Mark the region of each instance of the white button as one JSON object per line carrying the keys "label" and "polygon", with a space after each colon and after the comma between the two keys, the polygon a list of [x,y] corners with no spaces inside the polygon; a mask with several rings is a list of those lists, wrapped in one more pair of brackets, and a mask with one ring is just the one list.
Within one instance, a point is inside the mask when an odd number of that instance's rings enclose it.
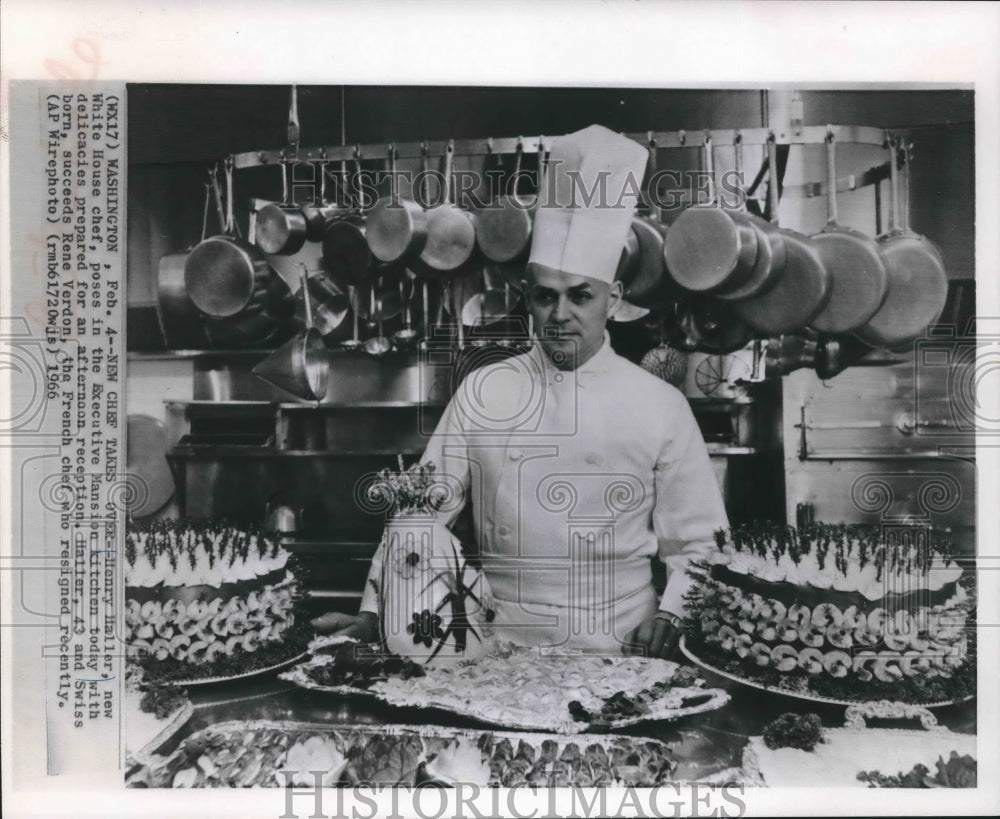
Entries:
{"label": "white button", "polygon": [[510,459],[516,461],[520,460],[524,454],[519,450],[512,450],[509,454]]}

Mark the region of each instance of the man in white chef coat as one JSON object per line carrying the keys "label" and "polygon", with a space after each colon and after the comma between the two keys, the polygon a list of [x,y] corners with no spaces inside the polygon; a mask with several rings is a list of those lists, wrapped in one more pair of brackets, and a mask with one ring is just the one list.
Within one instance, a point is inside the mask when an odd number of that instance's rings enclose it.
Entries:
{"label": "man in white chef coat", "polygon": [[[671,656],[676,651],[688,580],[684,569],[689,560],[715,550],[714,532],[728,525],[721,494],[700,432],[685,398],[677,389],[617,355],[610,346],[605,324],[621,302],[623,285],[614,276],[633,214],[647,158],[646,150],[635,142],[597,125],[557,139],[551,150],[546,189],[536,215],[525,289],[537,343],[529,353],[479,368],[462,381],[422,456],[452,488],[452,500],[438,512],[449,526],[469,501],[483,569],[493,593],[496,637],[521,644]],[[358,617],[331,613],[313,622],[321,629],[373,640],[377,636],[376,601],[368,583]],[[653,587],[650,558],[657,553],[669,568],[666,589],[658,601]]]}

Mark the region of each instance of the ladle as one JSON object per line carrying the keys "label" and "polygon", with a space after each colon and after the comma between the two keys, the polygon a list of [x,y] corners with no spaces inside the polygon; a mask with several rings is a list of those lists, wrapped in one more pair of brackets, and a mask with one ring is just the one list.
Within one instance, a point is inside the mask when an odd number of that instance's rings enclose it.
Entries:
{"label": "ladle", "polygon": [[375,283],[372,281],[370,293],[370,315],[376,316],[377,335],[366,340],[363,346],[364,352],[374,358],[380,358],[387,354],[392,348],[392,344],[389,339],[384,336],[381,298],[376,304],[375,289]]}
{"label": "ladle", "polygon": [[406,351],[414,349],[419,341],[419,334],[412,328],[412,320],[410,300],[406,298],[405,289],[405,281],[402,277],[399,282],[399,293],[401,302],[403,306],[404,318],[404,326],[394,334],[392,341],[393,345],[398,349]]}
{"label": "ladle", "polygon": [[348,286],[349,300],[352,317],[352,337],[342,342],[341,347],[348,351],[353,351],[359,349],[362,345],[359,336],[359,325],[357,287],[353,284]]}

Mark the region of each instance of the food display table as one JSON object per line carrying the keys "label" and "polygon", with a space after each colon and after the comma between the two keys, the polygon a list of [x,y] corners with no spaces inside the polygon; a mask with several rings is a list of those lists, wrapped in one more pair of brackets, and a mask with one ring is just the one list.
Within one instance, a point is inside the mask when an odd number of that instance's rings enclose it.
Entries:
{"label": "food display table", "polygon": [[[195,710],[185,725],[156,750],[159,755],[168,756],[188,737],[214,725],[237,722],[259,722],[380,728],[433,725],[455,730],[498,731],[503,729],[437,709],[395,707],[365,695],[342,695],[304,690],[272,674],[228,683],[194,686],[187,689]],[[650,738],[665,743],[680,763],[677,774],[692,781],[719,782],[718,778],[753,785],[766,785],[756,770],[747,770],[748,746],[759,742],[765,726],[783,713],[815,713],[834,734],[844,726],[845,707],[806,701],[760,691],[704,671],[706,685],[727,689],[732,699],[719,710],[667,722],[648,721],[614,732],[625,736]],[[916,720],[870,720],[871,728],[855,728],[850,740],[858,746],[860,760],[868,737],[874,753],[879,743],[887,744],[887,730],[900,731],[899,743],[924,744],[933,756],[923,762],[932,768],[942,743],[950,745],[946,731],[954,732],[956,749],[965,751],[974,740],[977,724],[976,701],[972,700],[932,710],[940,730],[927,730]],[[809,781],[801,784],[844,784],[842,771],[838,781],[823,782]],[[882,774],[907,773],[886,768]]]}

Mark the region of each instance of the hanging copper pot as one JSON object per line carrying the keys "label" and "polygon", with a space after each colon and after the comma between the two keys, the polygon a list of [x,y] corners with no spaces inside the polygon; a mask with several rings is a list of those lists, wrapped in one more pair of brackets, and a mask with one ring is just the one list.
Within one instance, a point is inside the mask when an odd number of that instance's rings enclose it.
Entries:
{"label": "hanging copper pot", "polygon": [[386,263],[393,263],[412,258],[420,253],[426,244],[428,231],[428,215],[416,201],[399,195],[396,172],[396,147],[390,144],[389,152],[390,194],[386,197],[381,197],[369,213],[365,233],[366,240],[371,253],[377,260]]}
{"label": "hanging copper pot", "polygon": [[870,237],[858,231],[840,226],[837,222],[835,151],[834,137],[832,131],[826,140],[828,197],[828,222],[823,231],[810,238],[830,276],[830,295],[826,304],[810,322],[812,328],[823,334],[838,334],[852,331],[864,325],[880,308],[888,293],[888,277],[877,243]]}
{"label": "hanging copper pot", "polygon": [[453,142],[449,141],[446,151],[444,179],[445,195],[443,203],[427,211],[427,238],[422,251],[411,267],[416,274],[430,278],[451,279],[473,272],[476,264],[476,229],[473,215],[452,202],[452,171],[454,148]]}
{"label": "hanging copper pot", "polygon": [[874,346],[891,347],[910,345],[940,316],[948,296],[948,276],[939,250],[929,240],[910,231],[908,218],[909,196],[909,162],[903,166],[903,191],[898,190],[895,148],[890,161],[890,220],[888,233],[880,238],[878,247],[888,276],[888,293],[882,305],[866,323],[855,331],[857,337]]}
{"label": "hanging copper pot", "polygon": [[663,249],[664,262],[673,280],[685,290],[701,293],[712,293],[733,289],[746,283],[753,273],[758,251],[758,235],[746,213],[721,208],[715,194],[714,164],[711,139],[706,136],[703,150],[710,195],[709,204],[689,207],[672,224],[667,234]]}
{"label": "hanging copper pot", "polygon": [[810,238],[794,231],[782,229],[781,233],[786,256],[785,269],[779,280],[763,293],[731,304],[732,311],[755,330],[768,337],[802,331],[826,304],[830,293],[830,276],[819,253]]}
{"label": "hanging copper pot", "polygon": [[[716,296],[725,301],[737,301],[760,295],[776,285],[785,272],[786,251],[782,234],[776,224],[746,211],[745,196],[742,190],[743,168],[743,151],[742,138],[738,136],[735,145],[737,186],[743,206],[741,212],[745,213],[757,235],[757,253],[751,273],[742,284],[720,290]],[[777,216],[776,147],[773,136],[768,143],[771,180],[768,186],[769,210],[772,219]]]}
{"label": "hanging copper pot", "polygon": [[[476,212],[476,238],[483,255],[491,261],[498,263],[526,262],[530,250],[535,208],[537,198],[533,201],[520,197],[517,189],[521,176],[521,161],[523,153],[523,145],[520,139],[516,147],[514,172],[512,177],[513,191]],[[544,146],[539,146],[540,168],[543,161]]]}

